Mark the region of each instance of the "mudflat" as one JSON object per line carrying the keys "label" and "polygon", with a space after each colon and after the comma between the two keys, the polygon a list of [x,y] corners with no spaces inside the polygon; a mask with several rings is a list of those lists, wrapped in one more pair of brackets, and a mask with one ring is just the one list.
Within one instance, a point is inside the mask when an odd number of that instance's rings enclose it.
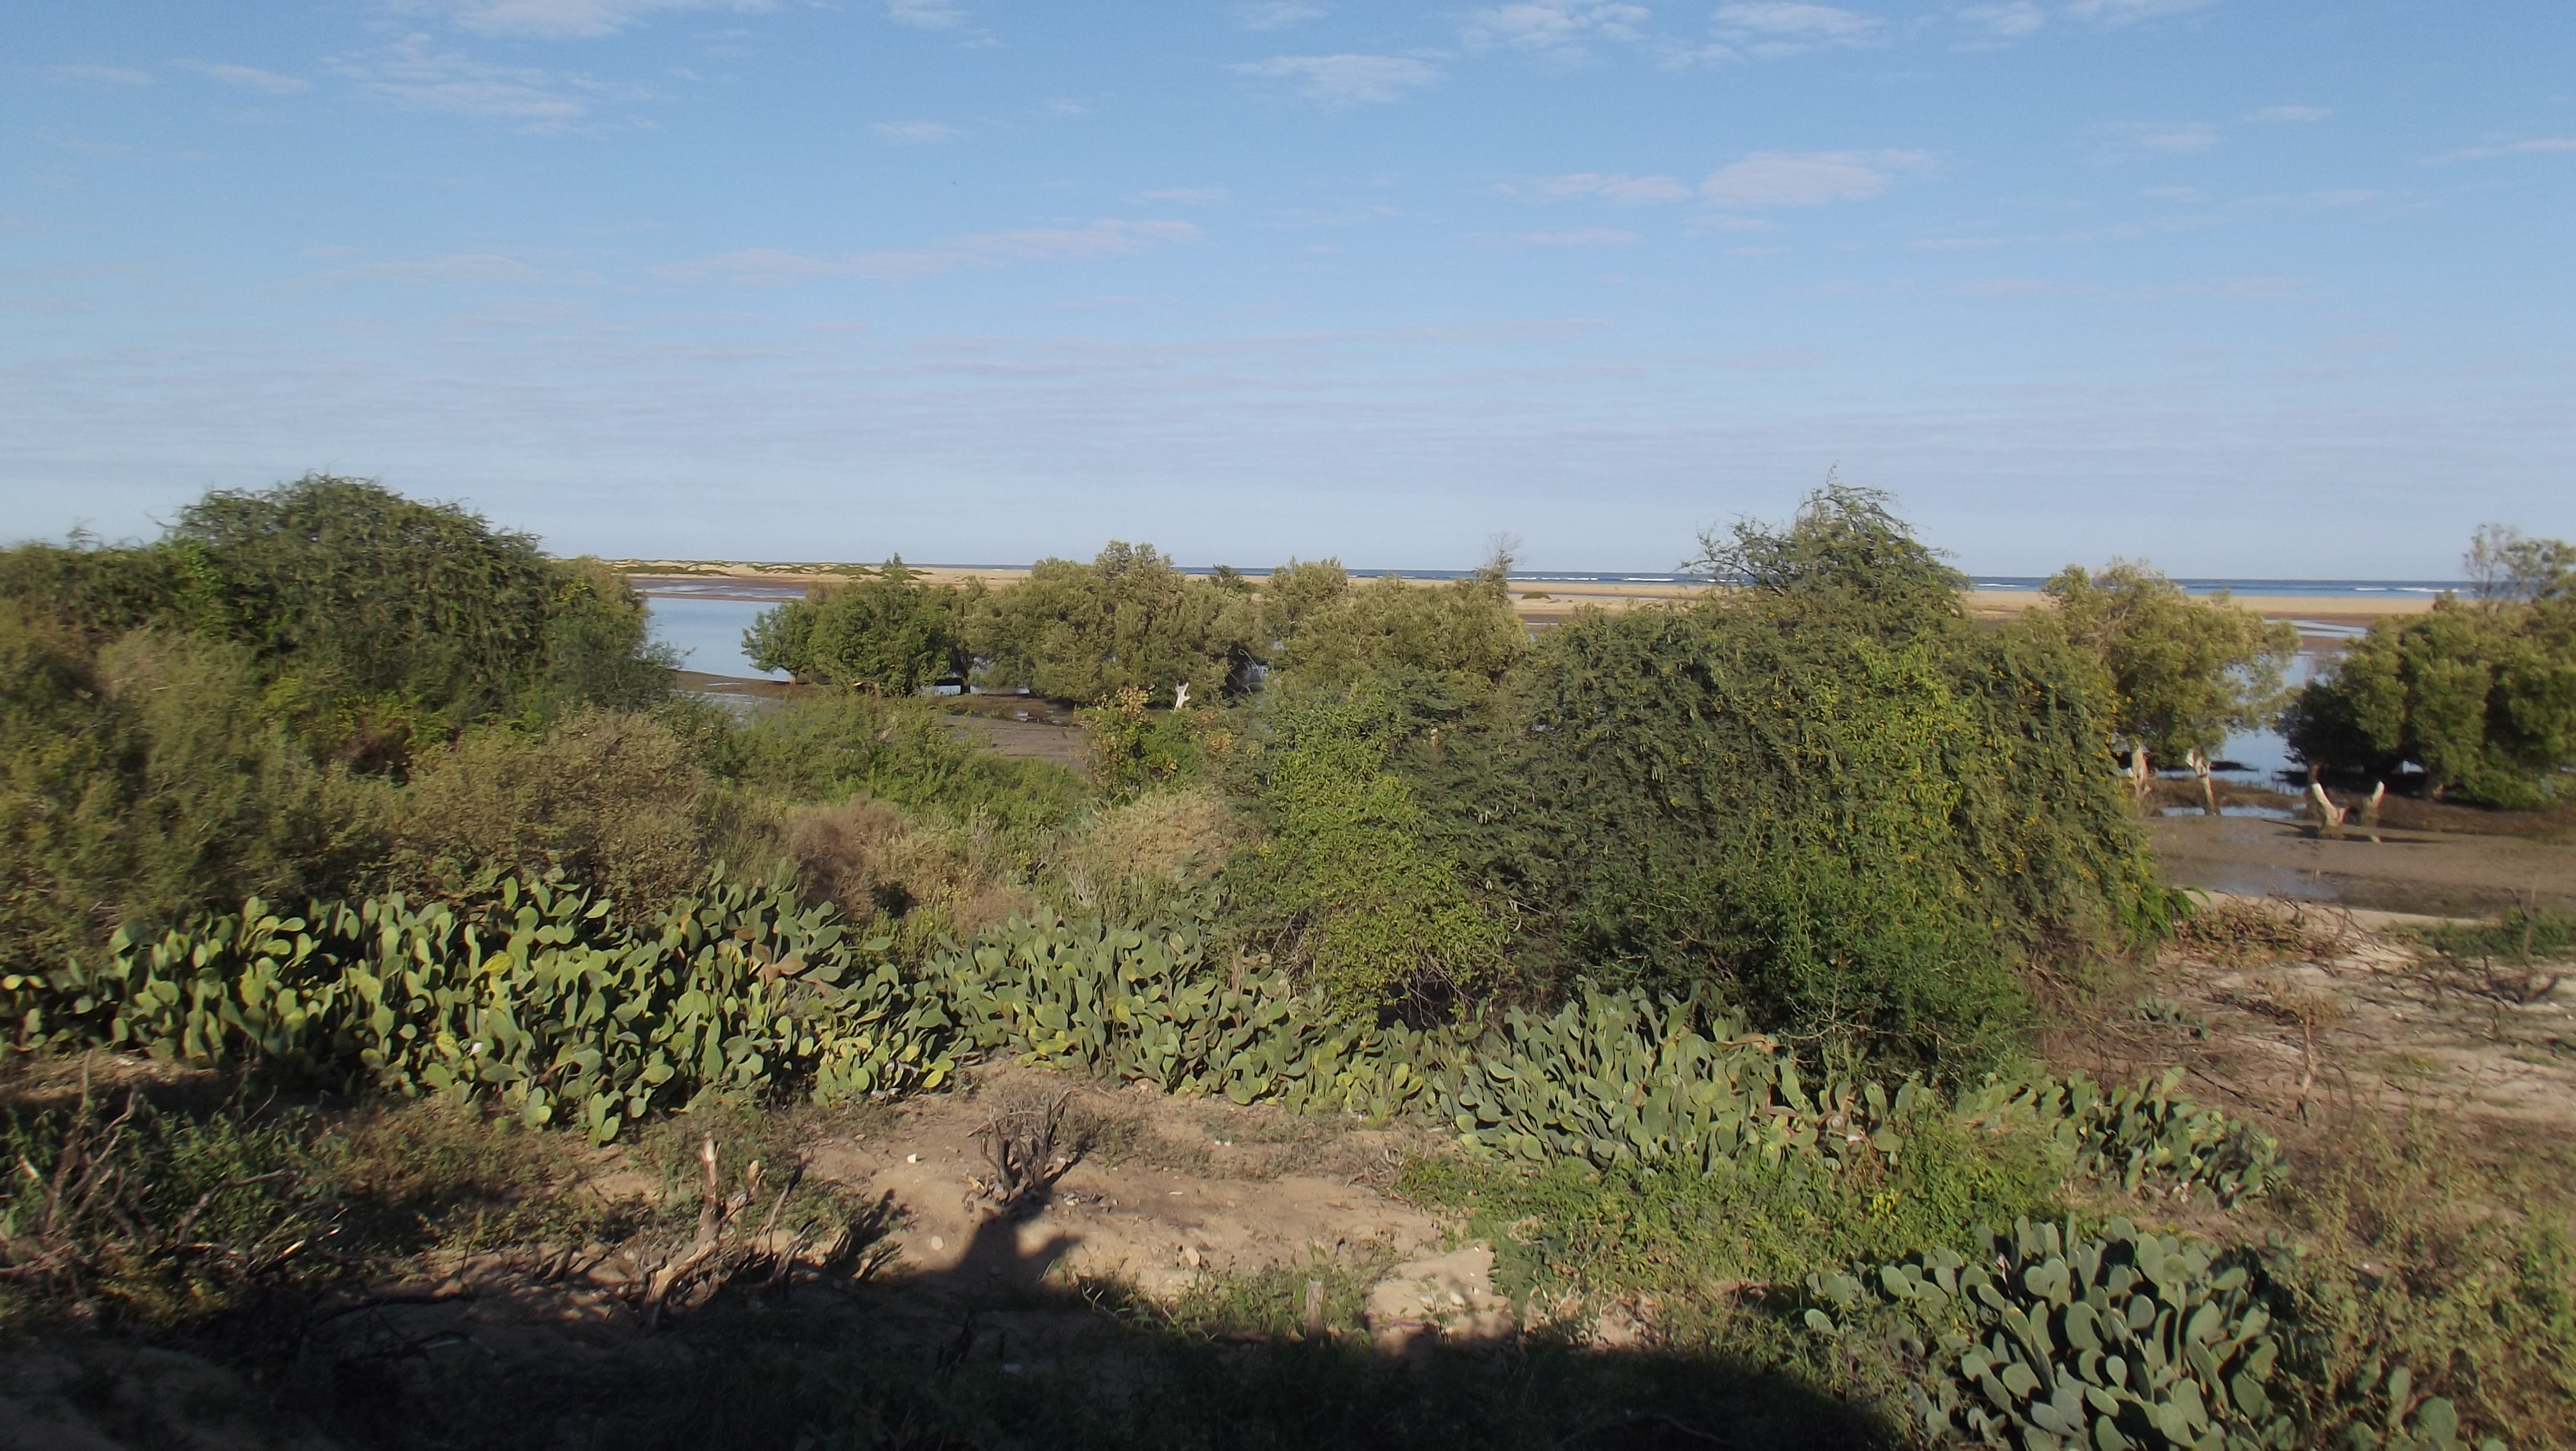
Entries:
{"label": "mudflat", "polygon": [[2280,896],[2358,908],[2448,916],[2486,915],[2521,904],[2557,911],[2576,911],[2576,842],[2438,831],[2385,829],[2374,840],[2356,830],[2341,839],[2321,838],[2308,824],[2251,817],[2159,817],[2151,823],[2157,857],[2169,881],[2176,885],[2256,897]]}

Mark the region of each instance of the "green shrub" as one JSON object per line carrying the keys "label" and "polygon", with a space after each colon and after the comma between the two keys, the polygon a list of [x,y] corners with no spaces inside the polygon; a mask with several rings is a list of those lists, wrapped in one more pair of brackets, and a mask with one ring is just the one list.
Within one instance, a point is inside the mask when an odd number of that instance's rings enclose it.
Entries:
{"label": "green shrub", "polygon": [[539,733],[498,725],[470,729],[451,746],[413,758],[411,782],[391,800],[389,882],[396,891],[450,895],[511,876],[555,875],[604,892],[629,909],[648,913],[695,887],[710,867],[701,812],[711,781],[679,736],[650,716],[583,707]]}
{"label": "green shrub", "polygon": [[1112,542],[1089,565],[1061,559],[1039,560],[1026,578],[985,595],[972,611],[966,639],[984,662],[977,679],[1000,690],[1024,687],[1059,701],[1100,701],[1125,685],[1140,688],[1156,701],[1168,702],[1183,682],[1200,702],[1213,702],[1242,685],[1255,659],[1260,605],[1240,576],[1218,579],[1186,575],[1150,546]]}
{"label": "green shrub", "polygon": [[1403,716],[1381,692],[1337,698],[1327,693],[1297,697],[1264,713],[1272,738],[1250,765],[1256,809],[1267,833],[1228,868],[1239,931],[1321,986],[1344,1013],[1367,1018],[1399,1005],[1419,1016],[1470,1003],[1503,983],[1507,937],[1503,916],[1471,888],[1432,834],[1432,818],[1410,782],[1386,768]]}
{"label": "green shrub", "polygon": [[66,1305],[111,1318],[164,1324],[235,1306],[255,1293],[330,1272],[329,1261],[314,1245],[333,1233],[336,1186],[329,1161],[309,1141],[310,1125],[292,1115],[256,1116],[235,1105],[202,1116],[168,1111],[136,1092],[101,1099],[84,1091],[75,1102],[0,1109],[0,1150],[12,1167],[0,1180],[0,1325],[47,1305]]}
{"label": "green shrub", "polygon": [[918,583],[919,573],[906,567],[898,556],[853,584],[812,584],[806,597],[765,610],[744,636],[745,654],[762,670],[787,670],[800,681],[868,688],[887,694],[910,695],[945,676],[964,675],[970,664],[964,645],[965,619],[984,596],[980,585],[936,587]]}
{"label": "green shrub", "polygon": [[1512,608],[1502,563],[1442,586],[1419,586],[1392,575],[1353,587],[1336,560],[1300,564],[1294,561],[1274,571],[1263,593],[1264,631],[1281,644],[1270,663],[1280,678],[1311,686],[1345,686],[1381,672],[1394,671],[1425,678],[1450,692],[1476,697],[1489,690],[1527,650],[1529,637]]}
{"label": "green shrub", "polygon": [[1585,613],[1544,638],[1515,675],[1501,710],[1412,743],[1399,758],[1466,879],[1516,908],[1518,961],[1540,981],[1572,969],[1682,995],[1708,991],[1750,1014],[1755,1025],[1823,1047],[1969,1076],[2005,1058],[2031,1015],[2020,972],[2033,953],[2118,944],[2150,932],[2164,903],[2139,831],[2106,768],[2107,716],[2099,671],[2057,641],[1980,633],[1960,618],[1947,571],[1874,504],[1822,495],[1782,537],[1745,527],[1737,573],[1755,581],[1690,608]]}
{"label": "green shrub", "polygon": [[376,848],[381,789],[319,767],[270,715],[247,651],[230,644],[152,629],[131,632],[93,656],[79,636],[0,612],[0,817],[0,961],[38,965],[99,942],[121,921],[145,930],[172,924],[209,903],[259,892],[342,892]]}
{"label": "green shrub", "polygon": [[729,735],[722,748],[722,772],[747,788],[799,801],[834,802],[863,794],[956,821],[980,819],[1012,831],[1047,831],[1065,822],[1089,797],[1078,776],[1052,763],[1002,757],[961,740],[945,726],[939,711],[922,700],[877,698],[856,691],[832,691],[800,696],[755,716]]}

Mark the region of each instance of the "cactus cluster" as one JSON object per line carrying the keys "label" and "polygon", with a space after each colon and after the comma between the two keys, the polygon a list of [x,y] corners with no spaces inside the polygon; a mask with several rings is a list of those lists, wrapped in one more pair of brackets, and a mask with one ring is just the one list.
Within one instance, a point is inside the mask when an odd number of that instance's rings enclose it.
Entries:
{"label": "cactus cluster", "polygon": [[1582,985],[1553,1013],[1511,1009],[1480,1025],[1352,1025],[1284,974],[1255,975],[1212,963],[1198,922],[1137,926],[1043,916],[1015,920],[908,969],[888,960],[886,938],[858,939],[830,905],[802,906],[788,887],[715,880],[641,928],[619,926],[603,900],[541,881],[512,881],[470,908],[386,898],[283,915],[257,901],[152,943],[116,938],[104,962],[0,979],[21,1042],[100,1043],[188,1061],[251,1061],[358,1088],[493,1101],[534,1124],[576,1125],[603,1143],[638,1119],[712,1093],[808,1092],[824,1100],[936,1088],[970,1055],[1015,1052],[1177,1092],[1384,1118],[1413,1114],[1457,1132],[1468,1151],[1536,1165],[1566,1159],[1713,1170],[1730,1163],[1826,1173],[1903,1153],[1907,1124],[1945,1111],[1988,1133],[2049,1135],[2079,1172],[2174,1196],[2207,1187],[2225,1201],[2262,1192],[2278,1169],[2271,1141],[2174,1095],[2175,1079],[2105,1092],[2081,1077],[1989,1083],[1949,1109],[1929,1087],[1836,1076],[1812,1083],[1789,1049],[1700,1004]]}
{"label": "cactus cluster", "polygon": [[[2042,1451],[2181,1447],[2201,1451],[2246,1451],[2290,1445],[2293,1427],[2267,1392],[2281,1348],[2244,1263],[2217,1257],[2206,1244],[2147,1233],[2115,1218],[2097,1236],[2021,1220],[2010,1233],[1985,1234],[1973,1258],[1939,1250],[1867,1275],[1811,1275],[1810,1293],[1847,1316],[1874,1300],[1921,1326],[1930,1345],[1927,1372],[1914,1392],[1915,1408],[1932,1436]],[[1809,1326],[1833,1334],[1843,1328],[1822,1307],[1808,1311]]]}
{"label": "cactus cluster", "polygon": [[[2022,1219],[2007,1233],[1980,1231],[1970,1256],[1940,1249],[1899,1262],[1808,1276],[1807,1326],[1828,1337],[1862,1333],[1866,1325],[1890,1335],[1923,1364],[1910,1400],[1933,1441],[2018,1447],[2025,1451],[2260,1451],[2293,1445],[2298,1429],[2270,1392],[2284,1343],[2267,1306],[2255,1257],[2141,1229],[2115,1217],[2097,1232]],[[2461,1451],[2456,1408],[2446,1398],[2412,1399],[2408,1372],[2401,1366],[2381,1386],[2388,1407],[2381,1430],[2355,1425],[2343,1441],[2354,1451]],[[2488,1440],[2479,1451],[2503,1451],[2502,1442]]]}
{"label": "cactus cluster", "polygon": [[2049,1134],[2073,1155],[2078,1176],[2116,1182],[2132,1194],[2153,1192],[2183,1202],[2204,1191],[2226,1206],[2265,1194],[2284,1174],[2276,1141],[2249,1126],[2178,1095],[2184,1071],[2174,1067],[2158,1079],[2104,1089],[2079,1072],[2061,1080],[2047,1077],[1991,1084],[1962,1096],[1957,1110],[1965,1121],[1995,1131],[2032,1130]]}

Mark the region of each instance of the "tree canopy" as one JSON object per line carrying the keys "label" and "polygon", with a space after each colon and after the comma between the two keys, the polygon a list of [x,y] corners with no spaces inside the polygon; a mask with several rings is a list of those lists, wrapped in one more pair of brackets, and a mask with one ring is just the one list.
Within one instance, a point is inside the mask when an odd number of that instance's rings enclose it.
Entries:
{"label": "tree canopy", "polygon": [[2071,642],[2107,670],[2114,689],[2108,725],[2119,748],[2144,750],[2151,759],[2168,763],[2214,754],[2231,731],[2251,729],[2271,718],[2282,705],[2283,666],[2298,647],[2295,626],[2273,622],[2235,605],[2225,593],[2197,600],[2169,579],[2141,564],[2116,560],[2098,572],[2071,565],[2044,583],[2043,593],[2055,606],[2053,620]]}
{"label": "tree canopy", "polygon": [[745,652],[760,669],[786,669],[799,681],[871,688],[881,693],[910,694],[944,677],[963,675],[969,667],[965,633],[968,616],[984,596],[980,583],[934,587],[896,556],[852,584],[813,584],[804,600],[790,601],[763,613],[744,636]]}

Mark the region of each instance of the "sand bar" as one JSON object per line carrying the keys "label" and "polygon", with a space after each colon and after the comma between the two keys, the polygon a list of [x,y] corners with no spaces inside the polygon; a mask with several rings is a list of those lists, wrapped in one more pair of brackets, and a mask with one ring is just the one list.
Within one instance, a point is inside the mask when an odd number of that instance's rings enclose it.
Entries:
{"label": "sand bar", "polygon": [[[731,580],[764,587],[741,598],[773,598],[777,586],[835,582],[850,578],[870,566],[671,560],[611,560],[647,593],[680,585],[703,597],[723,598],[722,585]],[[1617,610],[1689,599],[1703,592],[1703,587],[1663,583],[1516,579],[1510,582],[1517,614],[1531,623],[1561,623],[1586,606]],[[2232,601],[2265,617],[2364,626],[2379,618],[2427,612],[2433,602],[2429,596],[2393,593],[2384,595],[2237,595]],[[1027,578],[1027,566],[911,566],[928,584],[943,585],[978,579],[991,588]],[[2005,618],[2045,603],[2038,591],[1980,589],[1969,593],[1965,606],[1973,616]],[[1449,580],[1407,580],[1420,587],[1438,587]],[[1354,570],[1354,580],[1376,577]]]}

